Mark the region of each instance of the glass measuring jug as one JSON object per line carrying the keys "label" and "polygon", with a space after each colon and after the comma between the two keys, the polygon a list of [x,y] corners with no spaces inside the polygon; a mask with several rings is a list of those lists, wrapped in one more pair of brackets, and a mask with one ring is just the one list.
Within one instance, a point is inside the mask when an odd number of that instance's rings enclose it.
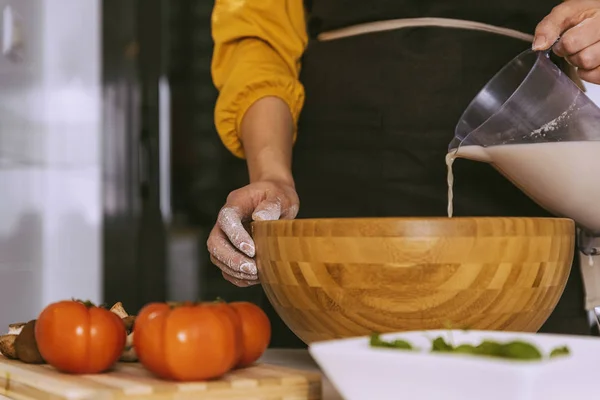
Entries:
{"label": "glass measuring jug", "polygon": [[458,158],[466,158],[490,163],[537,203],[555,215],[573,219],[580,229],[580,249],[587,254],[594,254],[596,250],[591,247],[591,238],[600,236],[600,186],[594,183],[600,168],[600,109],[585,94],[550,58],[550,53],[527,50],[520,54],[495,75],[470,103],[457,124],[454,137],[449,146],[449,152]]}

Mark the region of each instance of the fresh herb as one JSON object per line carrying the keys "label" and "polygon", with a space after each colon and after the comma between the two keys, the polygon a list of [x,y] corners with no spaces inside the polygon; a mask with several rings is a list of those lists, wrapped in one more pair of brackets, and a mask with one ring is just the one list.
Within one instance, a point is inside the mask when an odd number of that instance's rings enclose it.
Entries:
{"label": "fresh herb", "polygon": [[540,350],[532,344],[521,341],[514,341],[501,345],[500,349],[501,353],[496,356],[505,358],[525,360],[542,360],[543,356]]}
{"label": "fresh herb", "polygon": [[550,354],[550,358],[553,358],[559,356],[565,356],[570,355],[570,350],[565,346],[560,346],[562,347],[558,347],[552,350]]}
{"label": "fresh herb", "polygon": [[370,345],[373,347],[392,348],[396,349],[409,350],[415,350],[412,345],[408,342],[404,340],[399,340],[401,339],[390,341],[386,341],[382,339],[379,334],[373,334],[370,339]]}
{"label": "fresh herb", "polygon": [[475,347],[475,354],[480,355],[495,356],[497,357],[503,354],[503,345],[497,342],[488,340],[483,340],[479,345]]}
{"label": "fresh herb", "polygon": [[443,337],[438,337],[432,341],[432,347],[431,351],[434,352],[451,352],[455,349],[454,348],[451,344],[447,343]]}
{"label": "fresh herb", "polygon": [[477,348],[475,346],[468,344],[461,344],[452,350],[452,352],[456,353],[469,354],[474,354],[477,352]]}
{"label": "fresh herb", "polygon": [[465,344],[455,347],[447,343],[442,337],[437,337],[432,344],[431,352],[445,352],[477,355],[504,358],[526,360],[537,360],[542,359],[542,354],[535,346],[521,341],[516,341],[505,343],[499,343],[487,340],[476,346]]}
{"label": "fresh herb", "polygon": [[[531,361],[542,360],[544,357],[541,351],[534,345],[526,342],[517,340],[504,343],[488,340],[482,341],[479,345],[463,344],[456,346],[449,342],[441,336],[430,341],[432,342],[430,351],[436,353],[447,353],[466,354],[516,360]],[[407,350],[416,350],[410,343],[404,340],[398,339],[391,341],[386,341],[382,340],[379,334],[373,334],[370,339],[370,343],[371,347],[389,348]],[[549,358],[553,358],[559,356],[569,355],[570,351],[565,345],[554,349],[549,353]]]}

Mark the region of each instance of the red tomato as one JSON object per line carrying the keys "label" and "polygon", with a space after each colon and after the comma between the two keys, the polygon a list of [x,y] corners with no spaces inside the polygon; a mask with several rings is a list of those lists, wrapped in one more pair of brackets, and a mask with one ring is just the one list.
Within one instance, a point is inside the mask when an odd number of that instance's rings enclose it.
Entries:
{"label": "red tomato", "polygon": [[257,361],[263,354],[269,345],[271,337],[271,325],[269,319],[263,310],[255,304],[248,302],[233,302],[228,305],[236,311],[241,321],[242,331],[242,340],[243,346],[242,356],[236,367],[245,367],[250,365]]}
{"label": "red tomato", "polygon": [[135,324],[133,344],[140,363],[149,370],[163,379],[182,381],[195,381],[216,378],[230,371],[239,358],[240,352],[238,331],[232,315],[222,303],[181,304],[173,307],[164,303],[151,303],[144,307],[137,316]]}
{"label": "red tomato", "polygon": [[37,320],[35,327],[35,337],[39,351],[46,362],[62,372],[78,374],[91,374],[103,372],[111,368],[120,357],[126,342],[126,331],[124,323],[118,316],[106,309],[78,301],[69,300],[51,304],[42,311]]}
{"label": "red tomato", "polygon": [[220,300],[214,303],[214,306],[222,310],[223,313],[228,316],[235,328],[236,353],[234,362],[232,364],[229,369],[231,369],[237,366],[243,355],[243,339],[242,322],[234,308],[230,307],[228,303]]}

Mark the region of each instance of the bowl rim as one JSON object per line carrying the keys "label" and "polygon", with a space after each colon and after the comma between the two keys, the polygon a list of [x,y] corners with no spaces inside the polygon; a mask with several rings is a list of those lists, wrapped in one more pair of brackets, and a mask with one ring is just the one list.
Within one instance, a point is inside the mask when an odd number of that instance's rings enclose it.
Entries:
{"label": "bowl rim", "polygon": [[573,219],[565,218],[539,217],[387,217],[366,217],[364,218],[321,218],[285,220],[260,221],[252,222],[249,227],[252,236],[278,236],[309,237],[313,236],[344,237],[409,237],[449,236],[456,237],[473,236],[476,231],[475,236],[509,236],[514,235],[514,229],[520,227],[521,234],[525,232],[533,232],[529,236],[549,236],[564,235],[577,236],[577,227]]}
{"label": "bowl rim", "polygon": [[482,216],[477,216],[473,217],[467,216],[457,216],[449,217],[443,216],[421,217],[414,216],[400,217],[388,216],[390,217],[337,217],[315,218],[302,218],[288,219],[253,221],[250,223],[258,225],[271,224],[279,224],[297,222],[360,222],[364,223],[381,222],[423,222],[427,221],[436,222],[446,222],[472,220],[496,220],[519,221],[529,220],[533,221],[548,222],[552,221],[557,222],[566,222],[574,223],[574,219],[563,217],[543,217],[493,216],[486,217]]}

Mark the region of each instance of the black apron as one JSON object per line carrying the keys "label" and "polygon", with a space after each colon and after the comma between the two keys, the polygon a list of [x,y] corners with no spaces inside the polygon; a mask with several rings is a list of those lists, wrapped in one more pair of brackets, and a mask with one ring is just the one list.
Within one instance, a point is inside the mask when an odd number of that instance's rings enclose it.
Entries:
{"label": "black apron", "polygon": [[[306,90],[306,102],[300,119],[298,139],[294,149],[293,171],[301,204],[298,218],[413,216],[447,216],[447,190],[445,156],[459,117],[476,94],[497,71],[531,44],[493,33],[437,27],[413,27],[322,42],[311,40],[302,60],[301,80]],[[365,22],[397,18],[436,17],[472,20],[532,33],[537,23],[560,1],[542,0],[533,1],[511,0],[485,3],[468,0],[314,0],[309,5],[311,13],[309,33],[314,37],[321,32]],[[454,212],[456,216],[550,216],[547,212],[537,205],[488,164],[459,159],[454,164]],[[556,309],[541,331],[589,335],[590,330],[584,305],[584,294],[578,259],[575,260],[567,287]],[[266,306],[274,325],[272,347],[302,347],[302,343],[286,328],[271,307]]]}

